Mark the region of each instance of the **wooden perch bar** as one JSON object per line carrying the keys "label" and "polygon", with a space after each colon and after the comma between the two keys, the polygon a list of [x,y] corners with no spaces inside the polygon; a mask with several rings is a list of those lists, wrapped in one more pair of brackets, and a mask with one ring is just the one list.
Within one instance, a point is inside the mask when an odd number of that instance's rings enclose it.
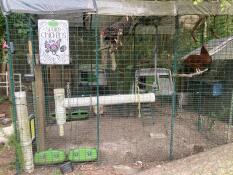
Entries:
{"label": "wooden perch bar", "polygon": [[201,71],[189,74],[174,74],[174,77],[184,77],[191,78],[195,76],[203,74],[204,72],[208,71],[208,68],[205,69]]}

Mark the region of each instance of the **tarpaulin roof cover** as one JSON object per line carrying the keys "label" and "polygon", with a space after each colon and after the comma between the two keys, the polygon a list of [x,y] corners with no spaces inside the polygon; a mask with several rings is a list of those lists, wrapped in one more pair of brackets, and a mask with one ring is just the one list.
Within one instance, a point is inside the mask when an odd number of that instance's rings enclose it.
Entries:
{"label": "tarpaulin roof cover", "polygon": [[97,9],[98,14],[105,15],[120,15],[124,16],[128,15],[129,16],[165,16],[188,15],[225,15],[223,14],[233,15],[233,5],[227,8],[223,9],[221,9],[221,4],[218,2],[205,2],[201,3],[198,5],[194,5],[192,1],[193,0],[188,0],[166,1],[148,1],[126,0],[96,0],[97,4]]}
{"label": "tarpaulin roof cover", "polygon": [[68,13],[80,12],[84,11],[89,12],[96,12],[101,15],[117,15],[126,16],[124,15],[133,16],[165,16],[188,15],[222,15],[226,14],[233,15],[233,6],[229,6],[231,7],[221,10],[219,2],[205,2],[198,5],[193,5],[191,0],[165,1],[150,1],[128,0],[0,0],[1,7],[3,12],[7,13],[11,12],[22,13],[45,14]]}
{"label": "tarpaulin roof cover", "polygon": [[22,13],[41,14],[55,14],[64,13],[85,12],[92,12],[96,11],[96,4],[95,0],[0,0],[1,10],[2,8],[3,13],[11,13],[9,12],[18,13]]}

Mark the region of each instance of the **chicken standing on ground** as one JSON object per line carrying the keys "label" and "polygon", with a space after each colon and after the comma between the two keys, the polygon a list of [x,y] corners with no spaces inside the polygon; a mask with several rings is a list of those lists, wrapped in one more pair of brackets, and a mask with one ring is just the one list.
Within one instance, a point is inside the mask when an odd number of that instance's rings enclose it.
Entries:
{"label": "chicken standing on ground", "polygon": [[190,55],[186,58],[185,58],[183,62],[185,66],[186,66],[190,67],[194,69],[194,71],[199,72],[206,66],[210,65],[212,63],[212,59],[207,50],[204,44],[201,49],[200,55]]}

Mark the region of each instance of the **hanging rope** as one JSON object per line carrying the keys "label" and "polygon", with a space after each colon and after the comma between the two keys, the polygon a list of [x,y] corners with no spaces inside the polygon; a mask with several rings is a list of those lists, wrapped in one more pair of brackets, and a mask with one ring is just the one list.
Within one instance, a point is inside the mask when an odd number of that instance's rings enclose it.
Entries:
{"label": "hanging rope", "polygon": [[140,89],[138,83],[138,81],[136,81],[136,91],[137,95],[138,107],[138,117],[141,118],[141,108],[140,95]]}
{"label": "hanging rope", "polygon": [[147,86],[154,87],[154,84],[149,84],[138,81],[138,85],[139,84]]}
{"label": "hanging rope", "polygon": [[70,106],[71,92],[70,87],[71,89],[70,85],[70,82],[67,82],[66,86],[66,90],[68,101],[68,105]]}

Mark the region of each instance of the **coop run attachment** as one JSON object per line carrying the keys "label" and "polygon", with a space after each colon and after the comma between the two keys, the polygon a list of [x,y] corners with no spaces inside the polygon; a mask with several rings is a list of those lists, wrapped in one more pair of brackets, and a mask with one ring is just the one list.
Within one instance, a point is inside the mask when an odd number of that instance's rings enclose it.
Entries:
{"label": "coop run attachment", "polygon": [[[9,68],[11,97],[13,106],[12,114],[17,142],[16,148],[17,158],[17,172],[22,168],[29,172],[33,171],[32,159],[35,165],[48,164],[58,164],[67,161],[81,162],[86,161],[98,161],[110,165],[141,161],[145,164],[187,156],[225,143],[232,142],[232,116],[233,102],[232,94],[233,82],[231,77],[232,73],[233,11],[231,6],[221,10],[219,2],[205,2],[196,6],[188,1],[140,1],[92,0],[82,1],[72,0],[67,3],[62,1],[25,0],[21,1],[11,0],[0,1],[4,15],[6,31],[4,38],[8,47],[7,63]],[[22,74],[22,92],[17,92],[13,75],[18,73]],[[28,126],[31,118],[26,116],[35,116],[35,126]],[[23,102],[19,99],[24,98]]]}

